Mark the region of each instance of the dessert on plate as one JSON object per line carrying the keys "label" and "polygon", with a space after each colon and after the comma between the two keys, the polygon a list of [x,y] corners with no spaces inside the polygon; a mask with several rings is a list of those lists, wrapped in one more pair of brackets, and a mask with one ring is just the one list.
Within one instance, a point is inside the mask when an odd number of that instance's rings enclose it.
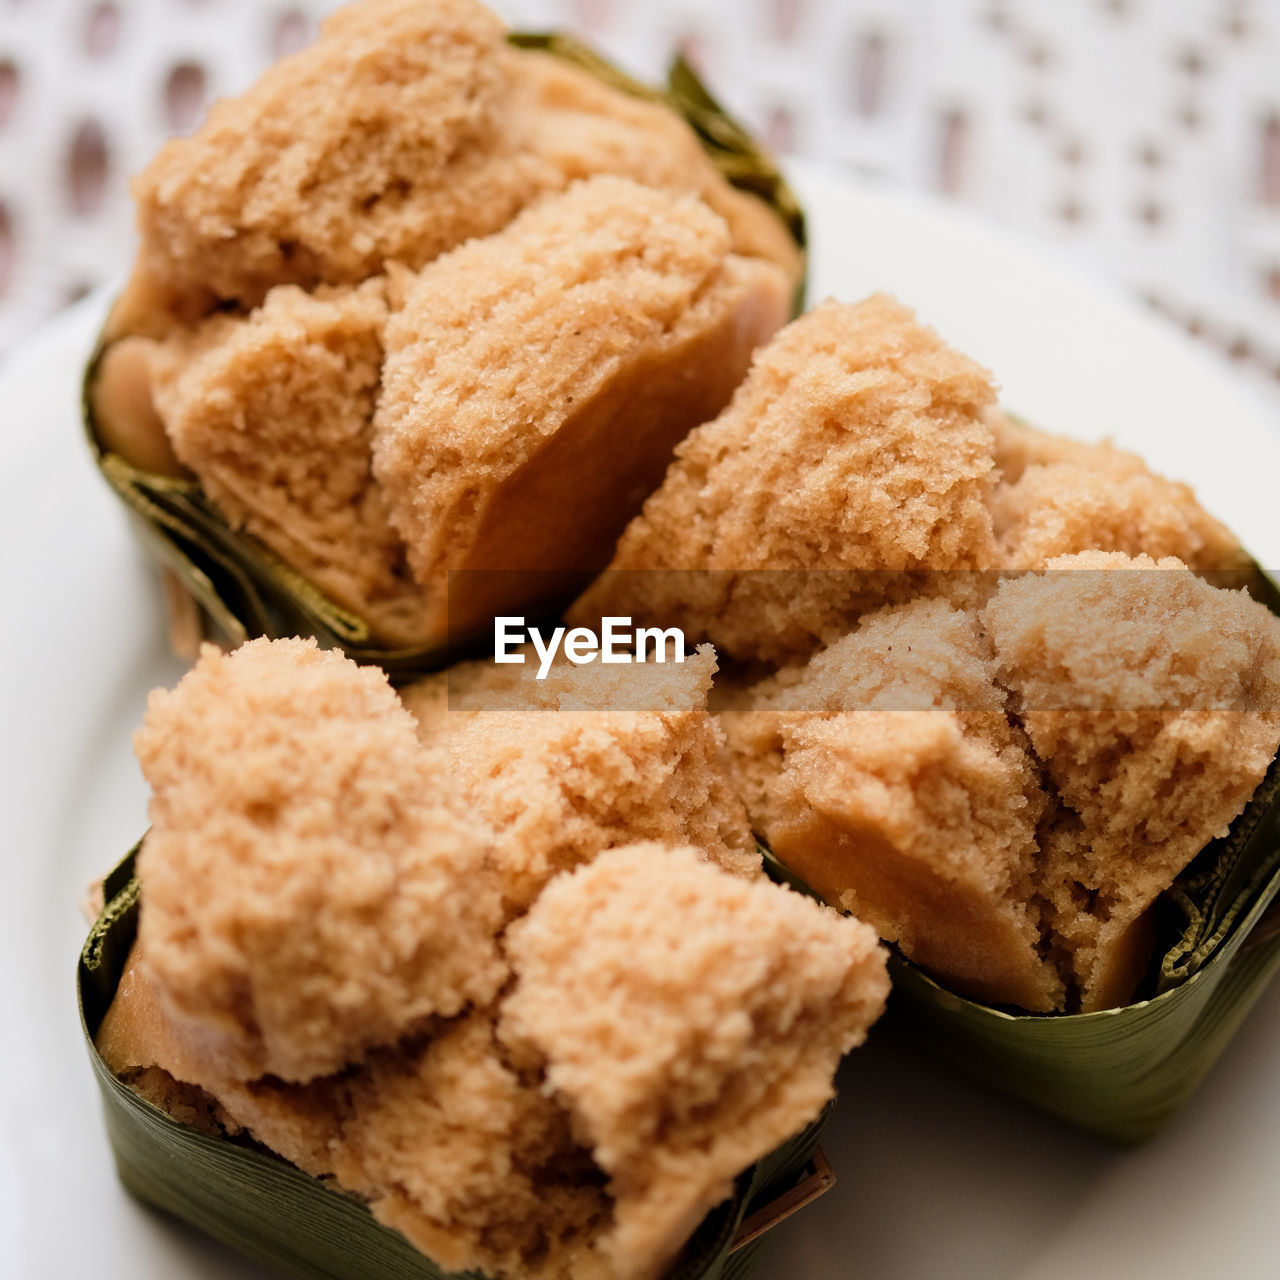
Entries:
{"label": "dessert on plate", "polygon": [[[316,634],[206,649],[176,690],[154,693],[135,746],[153,798],[133,884],[109,902],[89,949],[129,948],[91,1032],[111,1087],[222,1153],[272,1152],[321,1202],[322,1221],[360,1204],[436,1269],[564,1280],[714,1276],[769,1163],[822,1119],[839,1062],[882,1013],[892,970],[966,1028],[959,1051],[1072,1070],[1077,1060],[1021,1038],[1114,1012],[1119,1027],[1226,963],[1275,888],[1277,851],[1251,845],[1280,744],[1280,618],[1240,586],[1257,567],[1193,493],[1110,444],[1081,444],[1030,429],[1001,410],[993,376],[887,295],[824,303],[786,324],[803,270],[801,236],[782,203],[734,188],[710,157],[732,130],[718,114],[713,146],[665,101],[586,57],[526,46],[475,0],[363,0],[332,16],[318,40],[161,153],[137,184],[141,249],[87,382],[88,411],[103,469],[234,641],[255,630]],[[577,626],[615,617],[682,631],[694,652],[671,665],[508,667],[482,656],[418,678],[502,615],[555,613]],[[1139,1026],[1123,1063],[1156,1041]],[[249,1242],[272,1211],[251,1205]]]}

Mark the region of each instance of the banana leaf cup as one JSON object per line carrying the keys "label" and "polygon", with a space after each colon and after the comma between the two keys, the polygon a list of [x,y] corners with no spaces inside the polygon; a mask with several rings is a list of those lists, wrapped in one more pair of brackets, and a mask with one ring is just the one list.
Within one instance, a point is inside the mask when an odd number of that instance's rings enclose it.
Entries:
{"label": "banana leaf cup", "polygon": [[[104,446],[94,415],[91,394],[108,342],[105,333],[87,368],[82,389],[83,418],[89,444],[102,475],[129,512],[140,540],[169,573],[171,621],[175,603],[187,606],[186,626],[174,625],[174,633],[184,632],[188,638],[174,647],[190,656],[203,634],[232,646],[258,636],[312,635],[360,662],[377,663],[397,682],[445,665],[450,656],[446,644],[401,649],[379,643],[370,621],[338,603],[256,538],[232,528],[192,477],[160,474],[136,465]],[[763,201],[779,218],[803,259],[806,246],[805,215],[772,156],[720,107],[682,56],[674,59],[665,88],[654,89],[626,75],[575,38],[561,34],[512,33],[507,38],[514,47],[537,50],[564,60],[626,95],[668,106],[688,123],[708,157],[730,185]],[[793,303],[793,315],[802,311],[805,285],[802,271]]]}
{"label": "banana leaf cup", "polygon": [[[1226,835],[1209,843],[1155,904],[1156,943],[1151,965],[1133,1004],[1084,1014],[1029,1014],[1016,1008],[989,1005],[952,993],[893,948],[889,962],[893,985],[886,1021],[931,1054],[971,1076],[1075,1126],[1118,1143],[1137,1144],[1152,1138],[1190,1098],[1280,967],[1280,755]],[[1280,588],[1257,568],[1247,575],[1222,575],[1221,585],[1244,585],[1275,614],[1280,615]],[[813,892],[766,848],[765,862],[772,875],[803,891]]]}
{"label": "banana leaf cup", "polygon": [[[82,1029],[102,1098],[107,1133],[122,1184],[139,1199],[194,1226],[250,1258],[300,1280],[444,1280],[446,1273],[395,1231],[377,1222],[362,1201],[306,1174],[260,1146],[244,1140],[214,1137],[183,1124],[142,1098],[116,1078],[96,1050],[93,1040],[116,992],[136,934],[141,890],[133,873],[136,848],[103,880],[103,906],[80,955],[76,980]],[[769,1230],[834,1186],[834,1176],[817,1142],[831,1107],[821,1117],[738,1178],[734,1193],[702,1221],[668,1275],[668,1280],[746,1280],[758,1258]]]}

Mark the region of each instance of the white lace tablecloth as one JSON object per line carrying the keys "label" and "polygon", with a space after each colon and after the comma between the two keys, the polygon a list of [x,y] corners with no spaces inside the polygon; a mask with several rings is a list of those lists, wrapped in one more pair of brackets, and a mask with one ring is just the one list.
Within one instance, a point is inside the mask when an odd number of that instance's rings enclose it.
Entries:
{"label": "white lace tablecloth", "polygon": [[[657,76],[675,46],[684,46],[728,105],[782,149],[824,157],[959,201],[1049,242],[1131,288],[1233,360],[1280,399],[1280,0],[503,0],[495,6],[516,26],[575,29],[640,74]],[[0,352],[61,307],[123,267],[133,250],[127,181],[170,131],[191,129],[210,97],[242,89],[270,59],[305,42],[330,0],[0,0]]]}

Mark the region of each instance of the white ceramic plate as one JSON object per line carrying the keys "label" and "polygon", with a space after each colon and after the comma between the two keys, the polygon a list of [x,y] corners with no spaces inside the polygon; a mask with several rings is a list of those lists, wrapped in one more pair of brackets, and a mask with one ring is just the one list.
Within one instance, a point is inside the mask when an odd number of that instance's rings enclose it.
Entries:
{"label": "white ceramic plate", "polygon": [[[83,884],[112,865],[145,827],[145,791],[129,749],[150,686],[174,683],[181,670],[166,654],[155,584],[79,437],[78,380],[105,306],[99,297],[78,306],[13,354],[0,371],[0,601],[3,605],[0,724],[5,828],[0,966],[4,1036],[0,1064],[0,1275],[22,1280],[174,1280],[260,1276],[239,1258],[134,1203],[116,1184],[76,1016],[72,975],[85,929],[77,908]],[[835,1191],[776,1231],[760,1279],[842,1280],[855,1274],[886,1280],[1054,1280],[1276,1275],[1273,1227],[1280,1174],[1280,985],[1264,998],[1188,1110],[1157,1140],[1137,1152],[1119,1152],[957,1079],[880,1035],[842,1071],[840,1108],[825,1143],[840,1179]],[[1000,373],[1008,406],[1053,430],[1093,437],[1111,434],[1169,474],[1189,480],[1267,565],[1280,565],[1280,528],[1272,491],[1280,472],[1280,434],[1221,366],[1123,297],[984,223],[813,166],[796,166],[797,184],[813,218],[813,295],[855,299],[878,287],[899,294],[953,342]],[[38,617],[41,642],[29,648],[22,622]]]}

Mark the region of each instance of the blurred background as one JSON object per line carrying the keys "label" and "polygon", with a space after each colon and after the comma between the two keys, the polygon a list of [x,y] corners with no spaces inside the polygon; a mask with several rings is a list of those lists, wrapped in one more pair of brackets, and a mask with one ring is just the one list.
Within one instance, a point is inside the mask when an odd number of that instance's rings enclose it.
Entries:
{"label": "blurred background", "polygon": [[[1075,260],[1118,281],[1229,359],[1280,407],[1280,0],[642,0],[499,0],[495,5],[515,26],[574,29],[639,75],[658,76],[675,48],[685,49],[726,104],[782,151],[814,156],[957,202],[1057,246]],[[68,303],[123,270],[133,250],[128,181],[169,133],[191,130],[212,98],[239,91],[271,60],[307,42],[332,0],[0,0],[0,355]]]}

